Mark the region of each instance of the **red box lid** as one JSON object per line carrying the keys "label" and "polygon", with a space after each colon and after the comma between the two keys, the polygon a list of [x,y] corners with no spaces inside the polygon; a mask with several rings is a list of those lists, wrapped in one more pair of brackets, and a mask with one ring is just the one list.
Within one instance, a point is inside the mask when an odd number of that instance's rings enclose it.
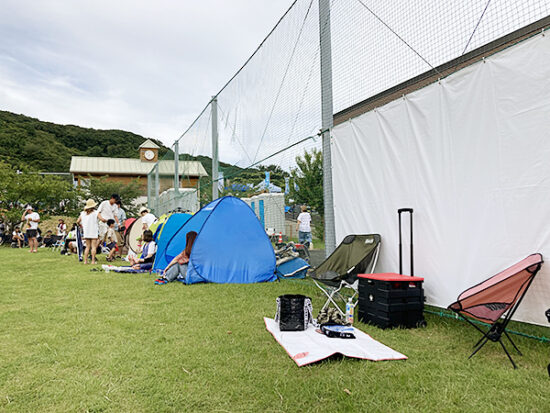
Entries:
{"label": "red box lid", "polygon": [[394,273],[376,273],[372,274],[358,274],[359,279],[360,278],[384,281],[400,281],[409,282],[424,281],[424,278],[414,276],[410,276]]}

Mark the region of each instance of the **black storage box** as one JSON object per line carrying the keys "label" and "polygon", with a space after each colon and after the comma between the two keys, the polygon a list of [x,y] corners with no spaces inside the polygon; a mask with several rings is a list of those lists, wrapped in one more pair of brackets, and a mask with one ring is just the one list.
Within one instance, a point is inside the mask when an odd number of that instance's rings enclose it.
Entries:
{"label": "black storage box", "polygon": [[425,279],[418,277],[414,277],[391,273],[382,274],[359,274],[359,298],[358,319],[363,322],[372,324],[382,328],[402,327],[411,328],[426,325],[423,317],[424,297],[422,284]]}

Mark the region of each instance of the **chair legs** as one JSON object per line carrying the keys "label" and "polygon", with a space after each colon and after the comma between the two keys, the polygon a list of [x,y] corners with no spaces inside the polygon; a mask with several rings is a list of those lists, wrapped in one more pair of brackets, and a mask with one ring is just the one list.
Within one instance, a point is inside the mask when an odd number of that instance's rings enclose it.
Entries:
{"label": "chair legs", "polygon": [[[502,341],[502,333],[506,336],[514,348],[520,356],[523,356],[521,352],[505,329],[504,323],[497,323],[493,324],[489,330],[485,332],[461,314],[458,314],[465,320],[479,331],[481,332],[482,336],[474,346],[474,350],[472,354],[467,358],[470,359],[490,340],[494,342],[499,342],[508,358],[512,364],[514,369],[518,369],[516,365],[504,344]],[[550,375],[550,369],[549,372]]]}
{"label": "chair legs", "polygon": [[510,336],[505,330],[504,332],[506,336],[517,352],[520,356],[524,356],[523,355],[519,349],[513,341]]}

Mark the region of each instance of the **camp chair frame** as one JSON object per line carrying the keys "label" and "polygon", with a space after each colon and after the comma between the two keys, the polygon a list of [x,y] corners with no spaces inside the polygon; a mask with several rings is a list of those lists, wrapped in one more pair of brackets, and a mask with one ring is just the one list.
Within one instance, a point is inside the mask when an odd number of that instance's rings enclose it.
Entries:
{"label": "camp chair frame", "polygon": [[[321,310],[322,311],[326,309],[331,303],[344,317],[345,313],[340,307],[337,302],[338,299],[345,304],[350,297],[354,306],[356,306],[358,302],[358,297],[359,293],[358,289],[359,283],[359,278],[355,276],[355,280],[351,283],[345,280],[341,280],[339,286],[333,287],[323,283],[314,278],[312,278],[315,284],[325,295],[327,299]],[[369,269],[360,273],[372,274],[376,267],[381,246],[381,242],[378,238],[378,242],[373,254]],[[346,274],[353,274],[353,273],[357,265],[357,263],[347,270]],[[345,291],[348,292],[351,294],[346,294]]]}
{"label": "camp chair frame", "polygon": [[[464,311],[474,318],[479,318],[474,315],[469,313],[466,309],[462,307],[461,300],[458,300],[447,307],[466,321],[482,334],[482,336],[473,347],[475,349],[467,359],[471,359],[489,341],[498,342],[515,369],[518,368],[501,338],[504,334],[519,355],[523,355],[506,330],[507,326],[515,312],[521,303],[530,286],[541,267],[544,261],[541,254],[533,254],[515,265],[517,265],[533,256],[538,255],[540,260],[527,266],[496,283],[493,286],[503,282],[523,271],[527,271],[531,275],[520,287],[517,291],[508,309],[503,312],[499,318],[492,323],[481,320],[490,327],[486,332],[464,315]],[[459,296],[459,298],[469,291],[472,290],[486,282],[512,268],[513,266],[505,270],[462,292]],[[487,306],[492,305],[502,305],[503,303],[497,302],[483,304]],[[534,266],[534,270],[529,270]]]}
{"label": "camp chair frame", "polygon": [[62,248],[65,244],[65,240],[66,236],[62,236],[62,237],[56,240],[50,247],[50,251],[55,251],[60,248]]}

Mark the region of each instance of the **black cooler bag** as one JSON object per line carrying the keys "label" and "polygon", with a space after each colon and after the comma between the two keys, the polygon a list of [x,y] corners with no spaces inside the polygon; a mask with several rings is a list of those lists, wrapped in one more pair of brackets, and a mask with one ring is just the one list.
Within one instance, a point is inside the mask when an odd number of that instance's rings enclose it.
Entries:
{"label": "black cooler bag", "polygon": [[307,328],[308,324],[312,322],[312,306],[310,298],[302,295],[282,295],[277,298],[277,312],[275,318],[275,322],[278,322],[280,331],[303,331]]}

